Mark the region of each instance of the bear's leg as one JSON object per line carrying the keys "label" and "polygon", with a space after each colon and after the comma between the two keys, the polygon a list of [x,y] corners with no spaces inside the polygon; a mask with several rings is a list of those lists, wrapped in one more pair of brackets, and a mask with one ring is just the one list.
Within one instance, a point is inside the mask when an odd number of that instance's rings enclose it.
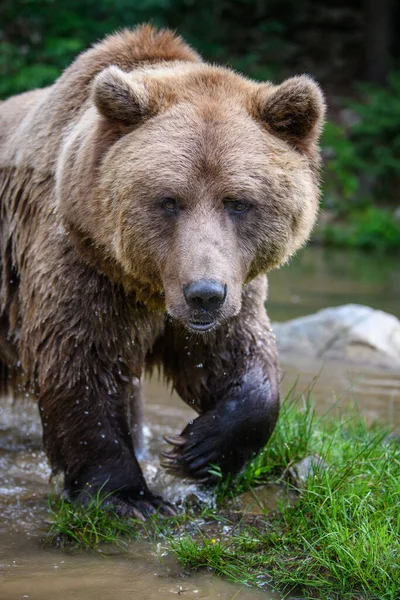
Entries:
{"label": "bear's leg", "polygon": [[107,373],[107,380],[113,387],[104,390],[99,382],[103,376],[97,371],[96,381],[87,379],[84,388],[79,385],[63,390],[55,386],[44,386],[40,393],[39,406],[43,424],[43,437],[46,450],[55,471],[62,470],[65,475],[64,487],[68,497],[84,504],[100,492],[106,503],[111,503],[122,516],[130,515],[139,517],[154,513],[158,507],[165,512],[171,512],[160,497],[150,492],[147,486],[135,455],[128,414],[128,404],[132,399],[131,390],[121,385],[121,375],[110,369]]}
{"label": "bear's leg", "polygon": [[259,277],[247,286],[240,314],[204,338],[196,337],[188,343],[186,334],[170,328],[157,347],[161,350],[164,345],[163,360],[166,373],[183,399],[199,412],[199,417],[190,422],[177,438],[168,438],[167,441],[173,445],[173,451],[164,454],[163,466],[172,471],[211,482],[216,478],[208,474],[210,464],[219,466],[223,473],[236,473],[250,457],[266,444],[275,426],[279,412],[279,378],[274,335],[271,330],[264,306],[266,294],[265,278]]}
{"label": "bear's leg", "polygon": [[[115,507],[120,514],[140,517],[155,512],[158,508],[165,513],[171,513],[169,506],[149,490],[136,457],[131,427],[138,424],[140,410],[135,403],[138,398],[138,383],[141,372],[146,350],[142,345],[150,343],[161,325],[153,320],[144,309],[137,309],[133,298],[127,296],[119,286],[114,285],[106,278],[90,270],[65,251],[59,259],[51,263],[53,268],[45,271],[45,279],[35,278],[23,279],[27,282],[20,342],[22,364],[26,372],[34,373],[39,397],[39,405],[43,426],[43,440],[54,472],[61,471],[65,474],[65,490],[68,497],[82,503],[99,494]],[[53,242],[52,259],[58,246]],[[147,336],[140,335],[144,326]]]}

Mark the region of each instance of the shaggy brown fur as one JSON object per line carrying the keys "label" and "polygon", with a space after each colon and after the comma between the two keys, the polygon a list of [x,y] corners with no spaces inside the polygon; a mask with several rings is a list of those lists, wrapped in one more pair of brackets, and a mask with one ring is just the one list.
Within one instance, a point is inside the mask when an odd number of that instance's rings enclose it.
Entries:
{"label": "shaggy brown fur", "polygon": [[278,373],[274,338],[264,308],[266,289],[265,272],[283,263],[307,238],[315,219],[318,202],[318,140],[325,107],[318,86],[306,76],[293,78],[278,86],[253,82],[225,68],[208,65],[176,35],[146,26],[114,35],[81,55],[53,86],[11,98],[0,104],[0,375],[4,379],[17,373],[38,395],[46,448],[54,470],[65,473],[65,487],[71,496],[83,501],[106,482],[106,489],[114,491],[119,511],[128,514],[149,513],[163,501],[148,490],[135,455],[140,439],[140,381],[144,368],[160,364],[182,398],[200,413],[173,443],[174,449],[166,458],[166,467],[200,479],[208,478],[208,463],[219,464],[223,471],[235,471],[269,439],[278,415]]}

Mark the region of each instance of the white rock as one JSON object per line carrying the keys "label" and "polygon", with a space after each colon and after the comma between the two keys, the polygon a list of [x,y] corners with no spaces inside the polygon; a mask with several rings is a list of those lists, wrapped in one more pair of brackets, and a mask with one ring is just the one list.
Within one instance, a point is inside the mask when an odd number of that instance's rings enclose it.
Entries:
{"label": "white rock", "polygon": [[281,355],[300,355],[326,359],[338,359],[391,367],[396,366],[400,367],[400,321],[393,315],[361,305],[350,304],[337,307],[324,309],[314,314],[281,323],[274,323],[273,326],[277,337],[278,347]]}

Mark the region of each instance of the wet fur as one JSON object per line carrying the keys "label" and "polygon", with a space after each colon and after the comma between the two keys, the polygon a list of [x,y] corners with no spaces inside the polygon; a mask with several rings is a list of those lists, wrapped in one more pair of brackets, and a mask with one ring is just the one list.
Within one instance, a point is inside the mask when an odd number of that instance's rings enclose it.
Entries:
{"label": "wet fur", "polygon": [[[266,282],[263,272],[284,262],[308,237],[318,206],[318,140],[323,114],[323,101],[316,85],[302,78],[279,86],[254,84],[228,70],[205,65],[197,54],[175,35],[146,26],[112,36],[80,56],[52,87],[17,96],[0,104],[0,387],[25,385],[38,397],[45,446],[54,471],[63,471],[67,493],[83,502],[105,484],[105,489],[114,491],[118,509],[124,514],[150,513],[163,502],[148,490],[136,458],[141,439],[140,380],[145,369],[161,366],[182,399],[197,410],[200,416],[188,425],[165,463],[171,470],[197,478],[208,478],[208,463],[219,464],[224,472],[234,472],[269,439],[279,413],[278,372],[275,342],[265,310]],[[188,145],[187,156],[196,159],[197,186],[209,180],[212,192],[203,187],[202,205],[193,188],[181,182],[196,223],[205,223],[200,232],[190,226],[179,239],[170,239],[162,219],[128,221],[132,188],[143,199],[157,192],[151,177],[133,186],[134,168],[129,167],[127,142],[158,121],[156,135],[168,135],[168,126],[182,132],[189,122],[199,136],[206,130],[209,142],[203,147]],[[204,336],[190,334],[178,321],[187,318],[180,293],[186,277],[204,277],[204,257],[212,256],[212,269],[229,282],[232,297],[219,316],[219,327]],[[258,206],[252,225],[237,239],[236,227],[228,226],[214,199],[235,181],[235,165],[243,159],[263,170],[263,159],[256,151],[268,147],[270,170],[262,180],[247,178],[247,186]],[[255,154],[248,157],[241,147],[241,129],[256,136]],[[163,156],[143,155],[151,174],[162,168]],[[180,171],[167,167],[162,177],[179,182]],[[226,136],[228,157],[212,152]],[[120,183],[114,198],[115,172]],[[216,110],[219,133],[213,133]],[[261,198],[260,185],[271,192]],[[126,163],[128,177],[121,175]],[[188,160],[182,155],[183,171]],[[183,114],[177,106],[188,106]],[[231,129],[232,113],[237,120]]]}

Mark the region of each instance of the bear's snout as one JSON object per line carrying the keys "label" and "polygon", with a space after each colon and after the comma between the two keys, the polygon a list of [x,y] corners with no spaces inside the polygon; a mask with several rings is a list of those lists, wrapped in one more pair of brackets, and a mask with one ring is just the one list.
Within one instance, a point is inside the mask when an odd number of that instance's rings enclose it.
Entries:
{"label": "bear's snout", "polygon": [[198,330],[205,330],[213,326],[216,316],[217,311],[221,308],[225,301],[227,294],[227,285],[214,280],[203,279],[195,281],[183,286],[182,291],[189,308],[193,311],[192,318],[188,323],[191,328]]}

